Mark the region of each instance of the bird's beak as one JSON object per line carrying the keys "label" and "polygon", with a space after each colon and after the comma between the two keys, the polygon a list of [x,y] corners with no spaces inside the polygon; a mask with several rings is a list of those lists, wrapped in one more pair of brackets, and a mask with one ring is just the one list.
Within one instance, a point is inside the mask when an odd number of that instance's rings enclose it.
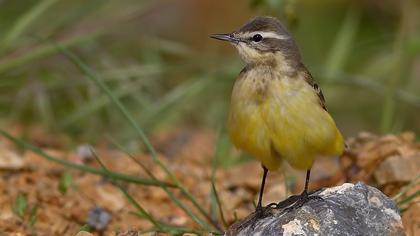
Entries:
{"label": "bird's beak", "polygon": [[239,39],[235,37],[233,33],[228,33],[230,34],[216,34],[210,35],[211,38],[219,40],[226,41],[234,43],[236,43],[240,41]]}

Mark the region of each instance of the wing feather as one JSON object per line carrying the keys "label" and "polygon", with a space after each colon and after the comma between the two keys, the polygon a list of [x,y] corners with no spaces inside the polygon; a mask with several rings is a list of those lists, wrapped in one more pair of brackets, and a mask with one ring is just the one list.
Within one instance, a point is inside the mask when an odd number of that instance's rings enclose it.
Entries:
{"label": "wing feather", "polygon": [[318,85],[314,80],[312,76],[309,72],[304,66],[303,68],[305,81],[310,85],[311,85],[317,94],[317,95],[319,98],[319,102],[323,109],[327,111],[326,102],[325,103],[325,98],[320,87]]}

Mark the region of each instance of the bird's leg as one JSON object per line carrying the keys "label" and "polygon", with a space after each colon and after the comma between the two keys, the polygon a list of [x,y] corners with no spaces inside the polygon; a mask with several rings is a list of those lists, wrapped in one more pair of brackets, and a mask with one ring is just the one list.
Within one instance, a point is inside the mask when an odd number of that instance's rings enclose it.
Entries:
{"label": "bird's leg", "polygon": [[321,197],[317,196],[310,196],[313,194],[317,192],[318,191],[316,191],[312,193],[308,193],[308,187],[310,176],[310,169],[307,169],[305,184],[303,192],[299,195],[295,195],[291,196],[282,202],[269,204],[268,206],[271,207],[278,209],[282,209],[285,208],[286,210],[290,210],[299,208],[304,205],[304,204],[310,200],[323,200]]}
{"label": "bird's leg", "polygon": [[306,177],[304,189],[301,195],[307,196],[308,194],[308,188],[310,177],[310,171],[312,170],[308,169],[306,173]]}
{"label": "bird's leg", "polygon": [[306,178],[304,190],[299,196],[297,200],[294,204],[290,206],[285,209],[287,211],[289,211],[300,208],[301,207],[306,203],[311,200],[319,200],[323,201],[324,199],[319,196],[315,195],[311,195],[319,191],[313,191],[315,192],[308,193],[308,187],[310,176],[310,169],[308,169],[306,174]]}
{"label": "bird's leg", "polygon": [[259,194],[259,198],[258,203],[256,209],[257,212],[261,212],[262,210],[262,201],[264,189],[266,177],[267,177],[268,170],[265,166],[261,166],[263,167],[263,172],[264,170],[263,174],[260,190]]}

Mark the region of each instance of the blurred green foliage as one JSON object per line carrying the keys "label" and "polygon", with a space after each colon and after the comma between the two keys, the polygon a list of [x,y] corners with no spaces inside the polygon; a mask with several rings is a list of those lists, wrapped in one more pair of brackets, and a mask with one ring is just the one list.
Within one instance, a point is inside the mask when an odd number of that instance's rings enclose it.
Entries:
{"label": "blurred green foliage", "polygon": [[265,0],[235,1],[207,0],[200,1],[184,0],[175,1],[95,0],[87,1],[27,0],[9,1],[0,1],[0,108],[2,125],[19,124],[41,125],[53,131],[69,133],[79,141],[93,141],[104,138],[106,132],[126,143],[135,139],[135,133],[118,113],[110,100],[72,63],[58,51],[54,43],[67,47],[87,63],[112,90],[114,95],[127,107],[147,134],[160,127],[166,128],[181,125],[210,127],[216,130],[225,123],[230,92],[234,79],[243,65],[234,50],[208,38],[208,34],[234,30],[254,15],[273,15],[279,17],[295,35],[305,63],[324,90],[329,109],[346,135],[353,135],[363,130],[378,132],[397,132],[405,129],[420,131],[420,56],[420,4],[414,0],[390,1],[355,1]]}

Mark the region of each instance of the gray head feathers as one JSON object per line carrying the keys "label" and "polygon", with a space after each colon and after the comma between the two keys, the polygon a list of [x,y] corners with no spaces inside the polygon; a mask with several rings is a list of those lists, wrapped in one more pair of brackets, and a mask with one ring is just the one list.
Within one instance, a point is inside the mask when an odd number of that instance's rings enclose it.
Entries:
{"label": "gray head feathers", "polygon": [[280,21],[273,17],[265,16],[258,16],[248,22],[238,30],[233,33],[235,37],[239,38],[241,42],[245,44],[249,47],[258,51],[262,53],[274,53],[278,52],[282,54],[285,58],[287,60],[291,62],[300,62],[300,56],[299,51],[291,34],[287,30],[281,23]]}
{"label": "gray head feathers", "polygon": [[274,32],[281,35],[286,35],[284,36],[290,35],[290,34],[281,23],[280,21],[273,17],[267,16],[258,16],[248,22],[240,28],[237,32],[240,33],[245,33],[258,31],[273,32]]}
{"label": "gray head feathers", "polygon": [[279,62],[279,60],[284,61],[280,63],[285,63],[292,66],[300,64],[300,56],[299,51],[292,36],[280,22],[280,21],[273,17],[263,16],[259,16],[248,22],[238,30],[227,34],[219,34],[211,35],[211,37],[216,39],[230,42],[236,47],[244,60],[249,63],[264,63],[276,61]]}

